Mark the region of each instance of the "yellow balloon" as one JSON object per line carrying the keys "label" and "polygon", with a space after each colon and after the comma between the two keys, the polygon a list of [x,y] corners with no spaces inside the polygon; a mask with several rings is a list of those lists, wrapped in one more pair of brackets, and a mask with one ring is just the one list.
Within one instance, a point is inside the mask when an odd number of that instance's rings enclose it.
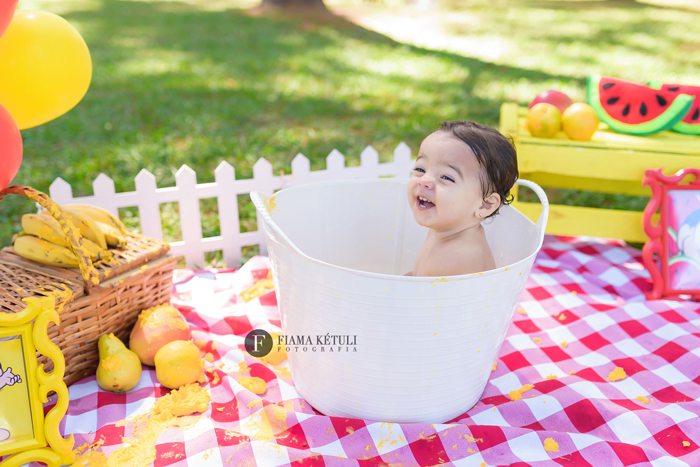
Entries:
{"label": "yellow balloon", "polygon": [[6,32],[0,39],[0,102],[11,114],[20,130],[34,127],[54,119],[70,110],[83,98],[90,84],[92,73],[92,64],[89,51],[83,39],[75,28],[62,18],[49,12],[27,10],[16,12]]}

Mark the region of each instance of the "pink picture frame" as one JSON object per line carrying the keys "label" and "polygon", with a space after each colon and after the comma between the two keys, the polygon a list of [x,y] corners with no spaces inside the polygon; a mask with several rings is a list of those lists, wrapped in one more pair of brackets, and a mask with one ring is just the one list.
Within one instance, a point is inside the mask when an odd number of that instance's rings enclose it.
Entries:
{"label": "pink picture frame", "polygon": [[686,295],[694,299],[700,299],[700,168],[688,168],[680,170],[673,175],[667,176],[659,169],[646,169],[642,185],[651,187],[652,195],[643,213],[643,228],[649,239],[643,249],[643,259],[645,266],[650,273],[653,285],[646,297],[653,299]]}

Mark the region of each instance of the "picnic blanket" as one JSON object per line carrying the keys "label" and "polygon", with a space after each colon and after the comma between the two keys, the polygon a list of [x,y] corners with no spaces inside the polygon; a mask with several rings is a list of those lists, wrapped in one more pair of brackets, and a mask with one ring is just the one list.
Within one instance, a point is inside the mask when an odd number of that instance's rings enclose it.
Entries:
{"label": "picnic blanket", "polygon": [[[444,465],[467,466],[700,466],[700,319],[698,303],[678,300],[647,301],[643,293],[651,287],[639,251],[614,240],[546,236],[483,396],[474,408],[445,424],[401,424],[323,416],[297,394],[286,362],[276,368],[246,354],[243,341],[251,329],[279,330],[280,320],[274,291],[244,303],[239,294],[268,274],[270,258],[256,255],[239,270],[198,271],[176,270],[172,303],[183,312],[203,353],[212,353],[206,366],[211,401],[206,411],[188,426],[170,428],[154,439],[157,456],[153,466],[376,466],[380,465],[425,466]],[[169,391],[159,385],[154,370],[145,367],[138,387],[123,395],[100,390],[92,376],[70,386],[70,405],[60,429],[75,435],[76,447],[92,442],[106,456],[123,447],[123,438],[133,438],[130,426],[120,421],[145,413]],[[241,375],[259,377],[267,382],[267,392],[259,396],[237,383]]]}

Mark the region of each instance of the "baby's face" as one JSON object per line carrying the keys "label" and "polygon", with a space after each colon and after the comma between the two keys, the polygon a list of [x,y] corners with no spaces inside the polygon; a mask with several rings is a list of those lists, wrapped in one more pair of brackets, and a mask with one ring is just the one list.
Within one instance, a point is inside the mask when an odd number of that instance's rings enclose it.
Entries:
{"label": "baby's face", "polygon": [[[408,200],[415,219],[418,224],[443,232],[463,229],[479,222],[478,212],[483,203],[479,175],[480,167],[469,146],[449,132],[438,131],[425,138],[421,145],[414,169],[407,188]],[[420,197],[427,198],[428,202],[421,201]]]}

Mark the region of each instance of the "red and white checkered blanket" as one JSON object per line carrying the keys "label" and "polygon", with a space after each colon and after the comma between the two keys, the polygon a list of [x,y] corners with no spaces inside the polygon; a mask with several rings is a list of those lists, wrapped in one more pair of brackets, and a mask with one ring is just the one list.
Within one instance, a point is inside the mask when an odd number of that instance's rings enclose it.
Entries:
{"label": "red and white checkered blanket", "polygon": [[[203,349],[215,358],[206,367],[217,369],[209,374],[210,404],[195,426],[172,429],[157,438],[155,466],[284,466],[288,465],[367,466],[382,465],[431,466],[441,464],[460,466],[508,465],[515,466],[700,466],[700,326],[699,303],[679,301],[647,301],[643,292],[651,287],[639,251],[612,240],[548,236],[535,264],[485,392],[476,407],[446,424],[397,424],[323,416],[300,399],[288,374],[258,361],[243,350],[244,336],[252,329],[276,330],[280,323],[274,291],[245,303],[238,294],[268,274],[269,258],[257,256],[238,270],[203,271],[177,270],[172,303],[184,313],[196,340],[207,341]],[[156,399],[169,392],[157,383],[155,372],[145,368],[139,386],[124,395],[100,391],[93,376],[70,387],[71,404],[60,429],[75,434],[76,446],[103,439],[102,452],[109,456],[130,436],[129,427],[117,426],[117,422],[149,411]],[[260,397],[237,383],[239,363],[245,361],[251,371],[244,376],[257,376],[267,381],[268,391]],[[617,382],[606,380],[614,368],[621,367],[628,376]],[[528,384],[535,386],[513,402],[508,394]],[[286,408],[284,421],[276,419],[273,405]],[[259,436],[253,427],[267,429],[268,436]]]}

